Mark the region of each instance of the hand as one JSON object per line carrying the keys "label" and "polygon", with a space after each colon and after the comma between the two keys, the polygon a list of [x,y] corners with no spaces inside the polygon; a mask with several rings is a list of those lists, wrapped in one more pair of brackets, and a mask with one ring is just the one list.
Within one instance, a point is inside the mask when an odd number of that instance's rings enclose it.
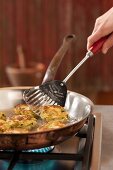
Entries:
{"label": "hand", "polygon": [[111,9],[104,14],[98,18],[96,20],[94,28],[92,34],[88,37],[87,42],[87,49],[89,50],[92,45],[98,40],[103,37],[110,34],[110,35],[103,45],[102,50],[102,51],[104,54],[107,53],[108,49],[112,47],[113,45],[113,6]]}

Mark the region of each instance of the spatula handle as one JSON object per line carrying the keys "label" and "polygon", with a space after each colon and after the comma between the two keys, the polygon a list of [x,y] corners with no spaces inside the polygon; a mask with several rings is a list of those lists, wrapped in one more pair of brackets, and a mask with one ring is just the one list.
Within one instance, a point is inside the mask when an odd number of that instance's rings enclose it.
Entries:
{"label": "spatula handle", "polygon": [[86,54],[86,56],[78,63],[80,64],[76,64],[78,65],[66,76],[66,78],[62,81],[66,83],[68,80],[78,69],[88,58],[92,56],[96,53],[100,51],[104,43],[110,35],[106,35],[108,36],[103,37],[93,44],[93,45]]}
{"label": "spatula handle", "polygon": [[100,39],[92,45],[92,47],[88,50],[90,51],[94,54],[98,53],[101,49],[104,43],[108,38],[110,35],[106,35],[108,36],[105,36]]}

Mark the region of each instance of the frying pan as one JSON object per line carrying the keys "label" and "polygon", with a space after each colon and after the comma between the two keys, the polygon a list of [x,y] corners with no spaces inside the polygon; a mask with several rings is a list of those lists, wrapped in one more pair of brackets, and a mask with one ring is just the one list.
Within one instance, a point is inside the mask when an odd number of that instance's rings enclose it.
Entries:
{"label": "frying pan", "polygon": [[[55,145],[73,136],[74,135],[82,128],[86,121],[93,108],[93,104],[91,100],[84,96],[80,94],[70,91],[68,91],[67,94],[66,102],[65,106],[68,111],[69,115],[73,120],[71,123],[66,126],[62,128],[40,132],[33,132],[16,134],[10,134],[0,133],[0,149],[6,149],[21,150],[32,149],[41,148],[49,146]],[[19,104],[24,103],[23,98],[23,93],[25,90],[31,88],[29,87],[10,87],[8,88],[0,88],[0,111],[7,111],[12,109],[15,105]],[[49,81],[49,80],[53,80],[57,70],[61,62],[71,43],[74,39],[74,35],[69,35],[65,37],[64,38],[63,44],[59,50],[53,58],[45,74],[43,81],[43,83]],[[77,119],[78,121],[75,120]]]}
{"label": "frying pan", "polygon": [[[69,115],[73,121],[72,121],[67,125],[65,127],[56,129],[39,132],[19,133],[15,134],[7,133],[0,133],[0,149],[8,149],[21,150],[39,148],[55,145],[73,136],[74,135],[82,128],[86,121],[93,108],[93,104],[91,100],[84,96],[75,92],[69,91],[68,90],[66,102],[65,106],[68,111]],[[22,95],[24,90],[30,88],[28,87],[11,87],[7,88],[0,88],[0,111],[6,111],[10,110],[16,105],[22,103],[24,103]]]}

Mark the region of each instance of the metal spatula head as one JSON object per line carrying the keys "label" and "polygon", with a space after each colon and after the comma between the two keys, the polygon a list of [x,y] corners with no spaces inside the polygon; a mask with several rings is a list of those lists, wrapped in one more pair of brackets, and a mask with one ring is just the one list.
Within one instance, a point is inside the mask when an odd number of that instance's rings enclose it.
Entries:
{"label": "metal spatula head", "polygon": [[30,89],[24,91],[23,96],[25,101],[30,107],[34,112],[38,112],[38,107],[36,106],[49,105],[57,105],[64,106],[65,104],[67,93],[67,88],[64,82],[56,80],[52,80],[54,81],[50,81],[39,86],[34,87]]}

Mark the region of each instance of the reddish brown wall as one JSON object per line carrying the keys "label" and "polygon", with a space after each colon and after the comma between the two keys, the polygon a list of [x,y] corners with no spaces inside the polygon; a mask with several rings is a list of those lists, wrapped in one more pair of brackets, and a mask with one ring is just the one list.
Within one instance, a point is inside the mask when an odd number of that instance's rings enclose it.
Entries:
{"label": "reddish brown wall", "polygon": [[[88,36],[91,32],[96,18],[107,10],[113,6],[113,0],[93,0],[87,1],[81,0],[77,1],[73,0],[0,0],[0,86],[9,86],[7,78],[5,74],[5,66],[17,61],[16,48],[18,44],[22,45],[24,50],[27,62],[29,61],[35,60],[38,62],[43,62],[48,65],[53,56],[60,46],[62,42],[64,36],[70,33],[76,34],[77,38],[76,42],[71,48],[63,61],[57,76],[59,79],[63,79],[69,71],[72,68],[83,58],[86,52],[86,41]],[[100,54],[91,59],[81,67],[69,82],[68,85],[70,89],[80,92],[84,93],[89,90],[94,91],[102,89],[104,90],[106,89],[110,90],[113,89],[113,49],[105,56]]]}

